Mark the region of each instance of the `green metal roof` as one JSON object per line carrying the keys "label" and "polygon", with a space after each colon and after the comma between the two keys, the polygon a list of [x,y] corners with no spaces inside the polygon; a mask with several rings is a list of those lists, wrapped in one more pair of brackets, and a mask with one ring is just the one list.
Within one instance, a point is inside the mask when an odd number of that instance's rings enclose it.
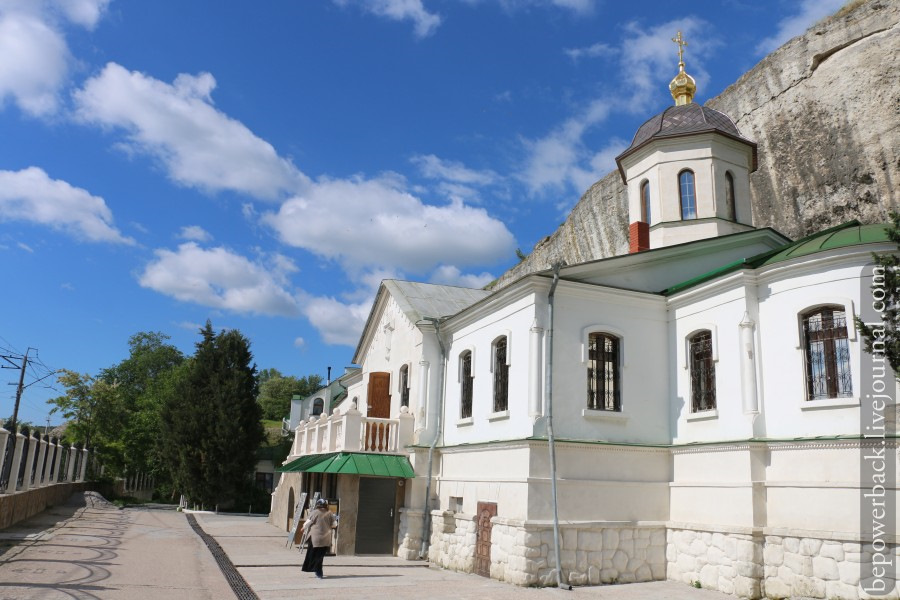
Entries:
{"label": "green metal roof", "polygon": [[743,269],[754,269],[825,251],[864,244],[886,242],[890,241],[887,230],[889,225],[883,224],[862,225],[859,221],[854,220],[813,234],[774,250],[727,264],[693,278],[672,286],[660,292],[664,295],[671,295],[716,278]]}
{"label": "green metal roof", "polygon": [[309,470],[309,468],[323,461],[335,456],[338,453],[329,453],[327,454],[319,454],[302,456],[276,469],[276,472],[300,472]]}
{"label": "green metal roof", "polygon": [[330,453],[326,454],[301,457],[277,470],[281,472],[310,472],[365,475],[370,476],[414,478],[415,474],[407,456],[401,455],[390,455],[363,453]]}

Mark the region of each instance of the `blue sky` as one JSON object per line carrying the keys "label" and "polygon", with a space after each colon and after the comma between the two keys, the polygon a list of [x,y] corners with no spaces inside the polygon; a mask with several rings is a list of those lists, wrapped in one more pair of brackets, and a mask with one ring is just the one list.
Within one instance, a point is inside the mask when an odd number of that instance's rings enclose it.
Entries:
{"label": "blue sky", "polygon": [[[198,329],[209,317],[215,328],[238,328],[250,339],[258,366],[302,376],[348,365],[378,283],[388,277],[480,287],[516,263],[516,248],[526,251],[555,229],[589,185],[607,173],[642,122],[671,103],[666,86],[677,70],[675,31],[685,32],[687,69],[697,80],[700,103],[718,94],[769,52],[840,6],[839,0],[732,0],[686,3],[637,0],[233,0],[0,0],[0,250],[4,287],[0,303],[0,352],[13,355],[35,347],[41,362],[28,371],[26,384],[59,367],[94,374],[126,357],[128,336],[140,331],[164,331],[185,353],[192,353]],[[59,393],[42,382],[27,388],[19,417],[43,424],[48,411],[46,401]],[[0,394],[0,418],[12,414],[13,384]],[[9,368],[0,383],[15,382],[18,374]]]}

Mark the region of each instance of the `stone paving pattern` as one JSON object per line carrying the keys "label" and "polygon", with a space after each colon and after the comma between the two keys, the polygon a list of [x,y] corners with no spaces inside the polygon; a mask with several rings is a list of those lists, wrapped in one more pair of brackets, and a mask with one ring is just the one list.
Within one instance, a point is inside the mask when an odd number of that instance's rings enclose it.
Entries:
{"label": "stone paving pattern", "polygon": [[[74,494],[69,502],[0,532],[0,600],[208,600],[229,600],[236,597],[206,546],[190,527],[185,516],[167,507],[149,505],[120,510],[94,493]],[[409,561],[390,556],[354,556],[326,557],[323,581],[299,570],[304,555],[295,547],[287,548],[287,535],[259,516],[193,513],[201,527],[217,541],[260,600],[364,599],[368,598],[458,600],[474,599],[507,600],[575,599],[644,600],[722,600],[734,597],[673,582],[652,582],[623,585],[579,587],[569,591],[552,588],[524,588],[479,577],[436,568],[425,562]]]}

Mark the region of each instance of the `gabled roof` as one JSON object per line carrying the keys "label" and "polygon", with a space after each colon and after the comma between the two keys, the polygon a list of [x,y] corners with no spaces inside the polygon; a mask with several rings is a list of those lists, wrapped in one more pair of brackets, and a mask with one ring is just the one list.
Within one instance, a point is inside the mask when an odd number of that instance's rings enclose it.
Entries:
{"label": "gabled roof", "polygon": [[439,317],[453,315],[493,292],[487,290],[396,280],[385,280],[382,284],[390,292],[392,296],[412,323],[419,321],[426,317]]}
{"label": "gabled roof", "polygon": [[409,321],[414,324],[427,317],[438,318],[453,315],[493,293],[487,290],[389,279],[382,281],[354,354],[354,363],[359,364],[361,351],[366,340],[370,338],[371,329],[376,322],[388,295],[393,298]]}
{"label": "gabled roof", "polygon": [[886,224],[878,224],[862,225],[857,219],[846,223],[815,233],[777,249],[747,258],[732,262],[688,280],[666,288],[661,293],[668,296],[674,294],[719,277],[743,269],[754,269],[825,251],[865,244],[890,242]]}

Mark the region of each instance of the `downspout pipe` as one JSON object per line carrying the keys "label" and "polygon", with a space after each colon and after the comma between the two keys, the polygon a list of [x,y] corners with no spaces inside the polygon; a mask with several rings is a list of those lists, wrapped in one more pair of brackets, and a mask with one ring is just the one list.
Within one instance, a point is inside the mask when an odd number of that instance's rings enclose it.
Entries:
{"label": "downspout pipe", "polygon": [[444,375],[446,359],[446,349],[442,340],[440,328],[441,320],[433,317],[423,317],[423,320],[429,321],[435,326],[435,333],[440,349],[440,358],[438,388],[439,401],[436,419],[434,436],[428,452],[426,488],[425,493],[422,532],[422,541],[418,559],[426,559],[427,555],[430,537],[429,532],[431,523],[430,506],[430,500],[434,451],[442,433],[445,392],[444,387]]}
{"label": "downspout pipe", "polygon": [[571,585],[564,585],[562,581],[560,538],[558,510],[558,502],[555,441],[553,426],[553,404],[552,400],[553,356],[554,304],[556,287],[559,281],[559,272],[564,263],[560,262],[553,265],[553,278],[548,295],[548,302],[547,365],[546,387],[547,393],[547,426],[550,463],[551,491],[553,515],[554,551],[556,566],[555,570],[558,588],[572,590]]}

